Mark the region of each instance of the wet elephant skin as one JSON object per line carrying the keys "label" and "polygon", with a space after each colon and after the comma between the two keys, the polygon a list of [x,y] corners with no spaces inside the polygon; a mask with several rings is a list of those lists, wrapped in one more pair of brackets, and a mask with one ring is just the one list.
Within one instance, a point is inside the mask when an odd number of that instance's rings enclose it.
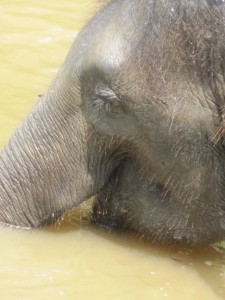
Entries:
{"label": "wet elephant skin", "polygon": [[0,223],[24,227],[39,227],[55,221],[66,210],[76,206],[89,197],[96,195],[92,218],[98,224],[134,229],[140,234],[159,242],[191,244],[206,244],[225,239],[225,153],[224,148],[225,116],[224,112],[225,38],[225,4],[221,1],[205,0],[193,1],[118,0],[109,2],[96,14],[82,30],[72,46],[64,63],[56,78],[14,134],[0,155]]}

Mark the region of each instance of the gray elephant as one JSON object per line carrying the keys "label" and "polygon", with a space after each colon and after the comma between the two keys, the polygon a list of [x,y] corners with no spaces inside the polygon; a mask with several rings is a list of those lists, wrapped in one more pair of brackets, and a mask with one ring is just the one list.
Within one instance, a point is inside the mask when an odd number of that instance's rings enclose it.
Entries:
{"label": "gray elephant", "polygon": [[224,143],[225,123],[224,105],[225,101],[225,5],[223,0],[167,0],[112,0],[95,15],[77,37],[57,77],[12,137],[0,155],[0,223],[24,227],[40,227],[53,222],[63,213],[91,196],[96,195],[92,216],[97,224],[132,228],[155,241],[199,245],[225,239],[225,147]]}

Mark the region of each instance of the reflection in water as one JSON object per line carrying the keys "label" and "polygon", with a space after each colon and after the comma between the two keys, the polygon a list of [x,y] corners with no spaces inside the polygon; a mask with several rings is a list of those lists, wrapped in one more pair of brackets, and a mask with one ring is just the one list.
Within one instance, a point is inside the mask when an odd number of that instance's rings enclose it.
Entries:
{"label": "reflection in water", "polygon": [[[165,249],[151,245],[149,241],[137,239],[134,233],[118,233],[94,228],[88,224],[88,205],[83,204],[83,209],[78,208],[75,214],[65,218],[62,225],[57,224],[43,231],[19,232],[4,228],[0,229],[1,242],[0,247],[0,299],[7,299],[139,299],[211,299],[225,299],[225,252],[222,246],[201,248],[201,250],[169,248]],[[26,0],[14,1],[2,0],[0,9],[1,13],[0,44],[1,69],[0,78],[0,147],[4,144],[14,129],[36,100],[39,94],[44,92],[63,60],[76,34],[95,1],[73,1],[69,0],[61,1]]]}

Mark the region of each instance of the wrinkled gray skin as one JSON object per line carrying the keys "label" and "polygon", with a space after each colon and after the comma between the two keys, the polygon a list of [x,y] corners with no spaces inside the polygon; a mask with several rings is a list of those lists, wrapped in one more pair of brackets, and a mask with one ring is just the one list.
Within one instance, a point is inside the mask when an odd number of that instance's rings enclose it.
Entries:
{"label": "wrinkled gray skin", "polygon": [[92,195],[98,195],[93,211],[93,219],[99,224],[132,228],[155,241],[198,245],[225,239],[225,164],[224,127],[225,23],[225,5],[222,0],[167,0],[113,0],[98,13],[81,32],[71,49],[57,77],[43,96],[15,133],[0,155],[0,220],[2,224],[10,224],[23,227],[39,227],[53,222],[66,210],[78,205]]}

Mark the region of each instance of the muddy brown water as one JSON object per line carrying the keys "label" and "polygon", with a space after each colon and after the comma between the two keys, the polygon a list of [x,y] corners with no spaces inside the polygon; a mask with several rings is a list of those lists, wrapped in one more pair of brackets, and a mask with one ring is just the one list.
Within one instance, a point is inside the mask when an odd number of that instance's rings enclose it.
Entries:
{"label": "muddy brown water", "polygon": [[[86,222],[87,218],[88,204],[80,208],[61,225],[57,224],[51,228],[44,230],[24,232],[1,228],[0,233],[0,299],[14,300],[39,299],[127,299],[171,299],[216,300],[225,299],[225,245],[207,247],[197,250],[193,250],[185,248],[171,248],[151,245],[150,241],[142,240],[136,237],[134,233],[118,233],[94,228]],[[62,0],[58,1],[48,0],[13,0],[0,0],[0,13],[1,17],[0,36],[0,147],[4,145],[13,131],[38,98],[38,94],[43,93],[55,75],[67,52],[74,38],[87,18],[95,8],[95,1]]]}

